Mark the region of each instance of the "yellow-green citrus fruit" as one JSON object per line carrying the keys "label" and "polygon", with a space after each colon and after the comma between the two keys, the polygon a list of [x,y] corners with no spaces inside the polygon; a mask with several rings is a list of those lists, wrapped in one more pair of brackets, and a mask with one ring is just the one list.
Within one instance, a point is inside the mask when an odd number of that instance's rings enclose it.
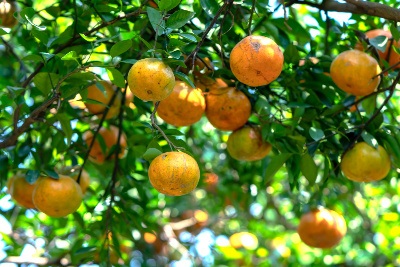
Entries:
{"label": "yellow-green citrus fruit", "polygon": [[375,148],[369,145],[365,142],[359,142],[352,148],[345,153],[341,161],[341,169],[344,175],[349,179],[358,182],[368,182],[381,180],[387,176],[391,168],[391,163],[389,155],[386,151],[382,146],[378,145],[378,148]]}
{"label": "yellow-green citrus fruit", "polygon": [[134,95],[140,99],[147,101],[160,101],[168,97],[171,93],[175,85],[175,77],[173,72],[171,68],[166,64],[162,60],[154,58],[145,58],[137,61],[131,68],[128,74],[128,83],[129,87]]}

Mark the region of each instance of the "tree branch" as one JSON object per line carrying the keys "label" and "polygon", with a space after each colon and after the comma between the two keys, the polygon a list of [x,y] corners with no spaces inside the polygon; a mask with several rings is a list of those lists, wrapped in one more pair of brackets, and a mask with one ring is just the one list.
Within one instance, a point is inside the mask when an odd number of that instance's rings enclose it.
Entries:
{"label": "tree branch", "polygon": [[312,2],[300,0],[294,0],[289,2],[286,6],[289,6],[295,4],[302,4],[311,6],[325,11],[344,12],[355,14],[363,14],[367,15],[374,16],[397,22],[400,22],[400,9],[395,8],[384,4],[374,2],[354,0],[345,0],[347,3],[341,3],[333,0],[329,0],[323,1],[320,5]]}

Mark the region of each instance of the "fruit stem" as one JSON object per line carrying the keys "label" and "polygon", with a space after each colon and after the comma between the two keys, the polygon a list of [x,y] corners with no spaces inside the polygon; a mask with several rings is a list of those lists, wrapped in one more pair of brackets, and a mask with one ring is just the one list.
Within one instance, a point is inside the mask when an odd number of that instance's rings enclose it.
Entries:
{"label": "fruit stem", "polygon": [[342,158],[346,153],[346,152],[354,146],[357,141],[362,135],[362,133],[367,126],[379,115],[384,106],[388,103],[390,99],[393,95],[397,84],[399,83],[400,79],[400,72],[399,72],[394,80],[392,84],[388,89],[389,93],[385,99],[380,106],[374,113],[365,123],[361,125],[359,133],[357,135],[343,153]]}
{"label": "fruit stem", "polygon": [[175,146],[170,140],[164,132],[157,124],[155,120],[155,114],[158,108],[160,101],[156,101],[154,105],[154,109],[151,115],[151,123],[154,129],[155,128],[160,133],[167,142],[169,145],[171,149],[171,151],[175,150],[180,151],[180,150],[184,150],[184,148]]}

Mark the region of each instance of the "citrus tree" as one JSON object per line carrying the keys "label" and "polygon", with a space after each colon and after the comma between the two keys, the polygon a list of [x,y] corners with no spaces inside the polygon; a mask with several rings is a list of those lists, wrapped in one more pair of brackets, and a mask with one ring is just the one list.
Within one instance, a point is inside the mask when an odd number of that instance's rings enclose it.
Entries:
{"label": "citrus tree", "polygon": [[398,1],[270,1],[165,0],[145,1],[134,0],[88,1],[0,0],[0,155],[1,207],[0,226],[1,262],[55,266],[63,265],[76,266],[92,263],[107,266],[400,266],[400,181],[400,90],[400,42]]}

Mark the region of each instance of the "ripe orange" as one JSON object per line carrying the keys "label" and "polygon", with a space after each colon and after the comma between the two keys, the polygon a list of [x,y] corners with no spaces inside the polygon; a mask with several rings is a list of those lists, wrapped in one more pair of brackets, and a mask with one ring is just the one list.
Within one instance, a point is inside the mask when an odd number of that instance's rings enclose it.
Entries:
{"label": "ripe orange", "polygon": [[164,194],[172,196],[179,196],[187,194],[194,190],[199,182],[200,174],[200,169],[195,159],[186,153],[173,151],[175,152],[166,152],[156,157],[151,163],[148,172],[150,182],[157,191]]}
{"label": "ripe orange", "polygon": [[99,88],[97,84],[93,84],[88,87],[88,92],[87,99],[94,100],[100,102],[99,104],[95,103],[86,103],[87,110],[93,114],[95,114],[100,117],[110,102],[114,94],[117,93],[117,95],[109,109],[106,118],[107,119],[115,117],[119,112],[120,108],[122,95],[120,91],[116,91],[111,83],[106,81],[101,81],[100,83],[103,88]]}
{"label": "ripe orange", "polygon": [[364,182],[377,181],[382,179],[386,177],[389,172],[391,168],[391,163],[389,155],[383,147],[379,145],[377,149],[371,146],[364,142],[359,142],[352,148],[346,152],[342,159],[340,164],[342,172],[348,179],[359,182]]}
{"label": "ripe orange", "polygon": [[[398,41],[393,40],[392,46],[390,46],[391,41],[389,40],[386,46],[386,47],[385,51],[377,50],[379,55],[380,59],[388,62],[390,66],[391,66],[399,62],[400,62],[400,54],[396,53],[396,52],[393,48],[393,47],[400,48],[400,42]],[[365,34],[368,39],[372,39],[377,37],[380,36],[384,36],[390,39],[392,38],[392,35],[390,31],[381,29],[372,29],[374,30],[367,31]],[[355,47],[355,49],[363,51],[363,45],[362,47],[361,43],[357,43]],[[400,65],[396,65],[395,69],[400,68]],[[390,50],[390,54],[389,56],[389,52]]]}
{"label": "ripe orange", "polygon": [[35,208],[35,206],[32,199],[32,194],[34,189],[36,185],[36,183],[32,184],[28,183],[26,180],[24,175],[20,174],[16,174],[16,175],[10,178],[7,184],[8,192],[15,201],[21,206],[27,208]]}
{"label": "ripe orange", "polygon": [[128,84],[133,94],[144,101],[160,101],[164,99],[172,92],[175,85],[175,77],[173,72],[171,68],[166,64],[162,60],[154,58],[146,58],[138,61],[132,66],[128,74]]}
{"label": "ripe orange", "polygon": [[268,155],[271,150],[272,146],[267,142],[263,140],[261,133],[260,127],[254,126],[245,126],[235,131],[230,134],[227,143],[227,149],[229,154],[234,158],[238,160],[249,161],[254,161],[259,160],[263,158]]}
{"label": "ripe orange", "polygon": [[216,128],[221,130],[232,131],[237,129],[243,126],[247,121],[251,114],[251,104],[249,100],[245,94],[234,87],[229,87],[225,88],[222,88],[215,90],[210,91],[206,96],[206,116],[211,124]]}
{"label": "ripe orange", "polygon": [[309,212],[302,215],[297,231],[302,241],[306,244],[311,247],[326,249],[331,248],[337,245],[344,236],[347,230],[346,223],[342,215],[339,214],[332,210],[321,208],[319,209],[314,209]]}
{"label": "ripe orange", "polygon": [[208,91],[219,90],[217,89],[228,87],[228,85],[224,80],[220,78],[216,78],[215,80],[211,78],[207,79],[195,80],[195,85],[203,91],[205,92]]}
{"label": "ripe orange", "polygon": [[213,193],[215,193],[217,189],[218,179],[219,181],[218,175],[214,173],[205,173],[204,176],[204,182],[206,186],[206,191]]}
{"label": "ripe orange", "polygon": [[279,47],[272,39],[262,36],[255,36],[251,35],[244,38],[232,49],[230,56],[230,67],[235,77],[241,82],[247,85],[256,87],[266,85],[277,79],[282,70],[284,59],[283,54]]}
{"label": "ripe orange", "polygon": [[175,86],[171,94],[165,99],[160,102],[157,111],[159,116],[166,122],[172,125],[177,126],[188,126],[193,124],[200,120],[205,110],[205,100],[203,95],[200,89],[196,89],[189,86],[184,82],[178,81]]}
{"label": "ripe orange", "polygon": [[[94,162],[98,163],[102,163],[109,157],[110,159],[114,158],[114,152],[111,153],[113,154],[109,156],[111,148],[117,144],[119,131],[118,127],[112,125],[108,128],[102,127],[100,130],[92,148],[89,153],[89,158]],[[119,157],[121,158],[125,155],[125,151],[127,147],[126,139],[126,135],[122,132],[120,143],[120,148]],[[83,138],[89,148],[93,138],[93,134],[92,131],[88,131],[84,133]],[[105,144],[104,151],[101,144]]]}
{"label": "ripe orange", "polygon": [[17,10],[17,6],[15,1],[9,1],[3,0],[1,1],[0,2],[0,18],[1,22],[0,26],[8,28],[11,28],[17,24],[17,20],[14,16],[14,14]]}
{"label": "ripe orange", "polygon": [[[81,189],[83,194],[85,194],[90,184],[90,178],[88,173],[84,170],[83,170],[81,174],[80,181],[79,186],[80,184]],[[77,181],[79,173],[78,171],[77,174],[73,176],[73,178],[76,182]]]}
{"label": "ripe orange", "polygon": [[49,216],[56,217],[63,217],[68,215],[74,212],[78,209],[81,204],[83,196],[82,191],[80,187],[75,180],[70,177],[62,175],[59,175],[59,179],[55,179],[48,177],[44,177],[40,179],[36,182],[36,186],[33,192],[33,202],[37,209],[42,212]]}
{"label": "ripe orange", "polygon": [[342,90],[350,94],[357,96],[363,96],[371,94],[378,86],[380,82],[380,76],[376,76],[382,71],[378,63],[374,58],[363,52],[356,50],[349,50],[341,53],[333,60],[330,69],[331,76],[336,85]]}
{"label": "ripe orange", "polygon": [[[201,59],[197,57],[196,57],[193,68],[193,61],[191,57],[186,63],[187,67],[187,69],[182,69],[182,73],[183,72],[187,74],[189,73],[189,71],[193,69],[193,75],[196,80],[198,80],[206,77],[211,74],[214,70],[214,66],[211,60],[207,57]],[[188,56],[184,55],[184,59],[186,60]]]}

